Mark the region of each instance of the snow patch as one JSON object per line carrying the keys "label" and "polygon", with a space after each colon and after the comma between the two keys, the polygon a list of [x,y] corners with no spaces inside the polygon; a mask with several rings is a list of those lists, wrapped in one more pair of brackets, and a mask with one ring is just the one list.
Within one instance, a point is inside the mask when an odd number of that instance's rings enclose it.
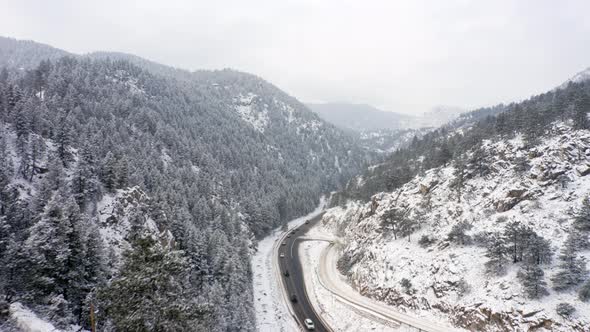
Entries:
{"label": "snow patch", "polygon": [[261,110],[257,109],[259,105],[254,104],[254,100],[257,95],[253,93],[249,93],[246,95],[239,94],[237,98],[234,98],[235,105],[234,107],[236,111],[244,121],[248,123],[254,127],[258,132],[264,133],[265,129],[269,122],[268,109],[268,105],[264,104]]}
{"label": "snow patch", "polygon": [[40,318],[33,312],[18,302],[10,304],[9,310],[10,316],[14,322],[16,326],[24,332],[60,332],[61,330],[57,329],[50,323]]}

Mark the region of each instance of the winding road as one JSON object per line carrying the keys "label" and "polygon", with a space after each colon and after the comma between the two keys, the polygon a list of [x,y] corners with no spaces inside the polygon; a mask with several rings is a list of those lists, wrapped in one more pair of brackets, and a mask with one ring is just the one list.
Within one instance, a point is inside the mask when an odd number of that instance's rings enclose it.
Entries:
{"label": "winding road", "polygon": [[[294,228],[280,238],[281,243],[278,247],[278,265],[280,270],[282,283],[287,293],[289,304],[297,321],[304,330],[306,329],[304,320],[308,318],[312,320],[315,326],[315,331],[332,331],[314,309],[307,295],[301,262],[298,249],[301,238],[310,228],[322,218],[323,213],[303,224],[298,227]],[[296,298],[296,302],[292,301],[294,294]],[[288,277],[284,274],[288,270]]]}
{"label": "winding road", "polygon": [[[303,240],[311,240],[304,235],[318,222],[322,219],[323,212],[291,230],[281,236],[276,246],[275,258],[284,290],[285,301],[287,301],[291,313],[302,329],[306,330],[304,320],[308,318],[314,322],[315,331],[333,331],[327,323],[315,309],[308,296],[299,253],[299,245]],[[332,241],[323,251],[320,260],[319,268],[316,270],[322,286],[329,291],[342,302],[364,312],[368,316],[377,321],[383,320],[412,327],[417,331],[431,332],[454,331],[457,330],[444,324],[430,322],[424,319],[401,313],[389,306],[365,297],[353,290],[338,278],[339,273],[336,269],[336,253],[334,244]],[[311,267],[304,269],[308,272],[313,271],[315,267]],[[297,301],[292,301],[294,295]]]}

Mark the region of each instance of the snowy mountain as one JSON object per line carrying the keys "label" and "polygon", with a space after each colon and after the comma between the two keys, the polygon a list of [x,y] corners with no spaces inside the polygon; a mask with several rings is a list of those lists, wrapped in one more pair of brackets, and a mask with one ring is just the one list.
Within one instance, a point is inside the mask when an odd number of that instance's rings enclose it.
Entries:
{"label": "snowy mountain", "polygon": [[383,111],[370,105],[364,104],[334,103],[307,103],[307,106],[325,120],[341,128],[353,130],[359,132],[368,132],[382,130],[396,130],[412,128],[418,128],[420,125],[420,121],[412,116],[399,113]]}
{"label": "snowy mountain", "polygon": [[449,122],[458,118],[462,113],[466,112],[466,110],[462,108],[453,106],[439,106],[441,105],[433,107],[430,111],[423,113],[420,123],[422,127],[436,127],[441,126]]}
{"label": "snowy mountain", "polygon": [[[563,248],[576,216],[589,207],[582,202],[590,193],[590,178],[588,174],[590,159],[590,130],[576,131],[567,126],[555,124],[553,137],[533,149],[527,149],[520,138],[495,142],[485,140],[482,145],[484,162],[491,167],[485,176],[478,175],[476,170],[467,170],[461,190],[457,186],[456,167],[450,165],[429,170],[393,192],[374,195],[370,203],[363,204],[351,202],[344,208],[334,208],[325,215],[324,224],[338,230],[344,243],[342,263],[351,284],[362,293],[409,311],[433,311],[435,315],[445,317],[456,325],[473,330],[501,331],[508,330],[525,330],[541,326],[557,331],[583,330],[590,322],[586,313],[590,312],[590,303],[579,301],[577,292],[564,292],[551,289],[556,283],[551,280],[560,270],[560,258],[555,258],[543,268],[545,276],[539,286],[547,289],[550,294],[534,299],[529,299],[530,290],[519,281],[518,275],[528,268],[525,262],[512,263],[512,256],[506,259],[505,272],[498,277],[490,276],[486,266],[490,259],[486,246],[495,234],[503,234],[515,222],[529,228],[538,236],[548,241],[551,250],[556,256]],[[390,211],[397,211],[416,224],[413,232],[398,231],[397,237],[384,221]],[[578,313],[564,319],[555,310],[557,305],[562,302],[571,303]],[[520,157],[528,161],[527,171],[519,168]],[[580,252],[580,257],[590,258],[589,248]],[[464,227],[464,233],[458,232],[459,227]],[[410,282],[410,286],[404,284],[404,278]],[[466,157],[474,157],[471,151]]]}
{"label": "snowy mountain", "polygon": [[337,205],[324,215],[323,226],[339,238],[340,248],[339,269],[358,292],[418,316],[430,316],[469,330],[486,331],[502,331],[546,329],[556,331],[586,331],[590,323],[590,275],[586,263],[590,256],[590,126],[587,115],[590,111],[590,82],[584,81],[534,97],[521,103],[481,110],[424,136],[349,182],[345,191],[335,196],[333,204]]}
{"label": "snowy mountain", "polygon": [[[255,330],[250,261],[258,239],[288,220],[314,210],[323,193],[339,189],[371,159],[373,154],[362,147],[354,136],[327,123],[294,98],[257,76],[230,70],[187,72],[121,53],[70,54],[45,45],[0,38],[0,62],[6,66],[0,73],[0,330],[15,330],[14,321],[6,320],[13,303],[20,303],[24,316],[35,316],[59,329],[90,328],[89,311],[90,302],[98,310],[98,330],[208,330],[212,331]],[[133,301],[119,295],[133,292]]]}
{"label": "snowy mountain", "polygon": [[62,57],[71,55],[71,54],[63,50],[58,49],[48,45],[26,40],[19,40],[0,36],[0,68],[6,67],[10,67],[23,70],[37,67],[42,60],[55,60]]}
{"label": "snowy mountain", "polygon": [[367,150],[376,152],[383,156],[386,156],[401,148],[407,147],[415,137],[420,138],[421,137],[433,129],[434,128],[421,128],[419,129],[391,130],[384,130],[364,131],[360,132],[359,142]]}

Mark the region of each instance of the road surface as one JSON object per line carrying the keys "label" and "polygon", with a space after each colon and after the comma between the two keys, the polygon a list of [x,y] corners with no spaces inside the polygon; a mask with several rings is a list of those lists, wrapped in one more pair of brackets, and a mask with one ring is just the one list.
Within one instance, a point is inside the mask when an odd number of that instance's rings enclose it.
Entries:
{"label": "road surface", "polygon": [[[312,320],[315,326],[315,331],[321,332],[328,331],[332,331],[315,311],[307,295],[303,274],[303,270],[299,258],[299,247],[300,239],[313,225],[321,220],[323,213],[311,219],[308,224],[304,224],[289,231],[289,233],[295,232],[288,237],[286,236],[281,237],[282,244],[278,246],[278,264],[281,274],[281,279],[287,294],[289,301],[294,293],[297,299],[297,302],[290,301],[290,305],[298,323],[305,330],[304,320],[308,318]],[[288,271],[289,277],[285,276],[285,271]],[[284,257],[279,257],[282,253]]]}

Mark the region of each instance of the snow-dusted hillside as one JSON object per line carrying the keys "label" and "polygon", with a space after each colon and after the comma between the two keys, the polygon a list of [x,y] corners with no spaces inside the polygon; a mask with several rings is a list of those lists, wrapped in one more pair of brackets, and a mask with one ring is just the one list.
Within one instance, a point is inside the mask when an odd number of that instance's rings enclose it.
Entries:
{"label": "snow-dusted hillside", "polygon": [[392,130],[364,131],[360,133],[360,141],[363,147],[369,150],[385,155],[389,154],[401,148],[407,147],[415,137],[420,138],[425,134],[433,130],[433,128],[420,128],[420,129]]}
{"label": "snow-dusted hillside", "polygon": [[[590,132],[586,130],[575,131],[560,122],[554,126],[550,137],[532,149],[526,149],[520,136],[510,140],[484,141],[482,164],[489,172],[482,176],[472,164],[467,164],[462,190],[458,190],[458,173],[452,165],[432,169],[410,181],[398,190],[376,194],[370,203],[350,202],[344,207],[336,207],[328,210],[323,219],[324,226],[339,235],[343,243],[341,268],[346,271],[350,283],[361,293],[409,311],[427,311],[447,319],[455,325],[473,330],[502,331],[520,331],[541,328],[556,331],[587,331],[590,323],[590,303],[578,299],[577,286],[568,291],[556,292],[551,279],[558,270],[558,255],[584,198],[590,194]],[[493,232],[502,232],[511,221],[519,221],[550,242],[551,249],[555,254],[551,263],[542,266],[549,295],[535,299],[528,298],[516,274],[524,264],[508,262],[505,274],[494,275],[487,272],[485,264],[487,260],[485,242]],[[382,221],[385,213],[392,210],[403,211],[404,216],[415,224],[416,230],[410,237],[397,234],[397,239]],[[452,228],[461,223],[468,225],[466,235],[471,240],[462,245],[447,238]],[[576,312],[566,319],[556,313],[556,305],[564,302],[574,305]],[[579,254],[590,260],[590,251],[581,249]],[[402,286],[402,279],[410,280],[411,285]],[[473,157],[471,151],[465,159]]]}
{"label": "snow-dusted hillside", "polygon": [[590,80],[590,68],[588,68],[578,73],[566,81],[561,85],[557,89],[562,89],[566,87],[570,83],[577,83],[585,81]]}

